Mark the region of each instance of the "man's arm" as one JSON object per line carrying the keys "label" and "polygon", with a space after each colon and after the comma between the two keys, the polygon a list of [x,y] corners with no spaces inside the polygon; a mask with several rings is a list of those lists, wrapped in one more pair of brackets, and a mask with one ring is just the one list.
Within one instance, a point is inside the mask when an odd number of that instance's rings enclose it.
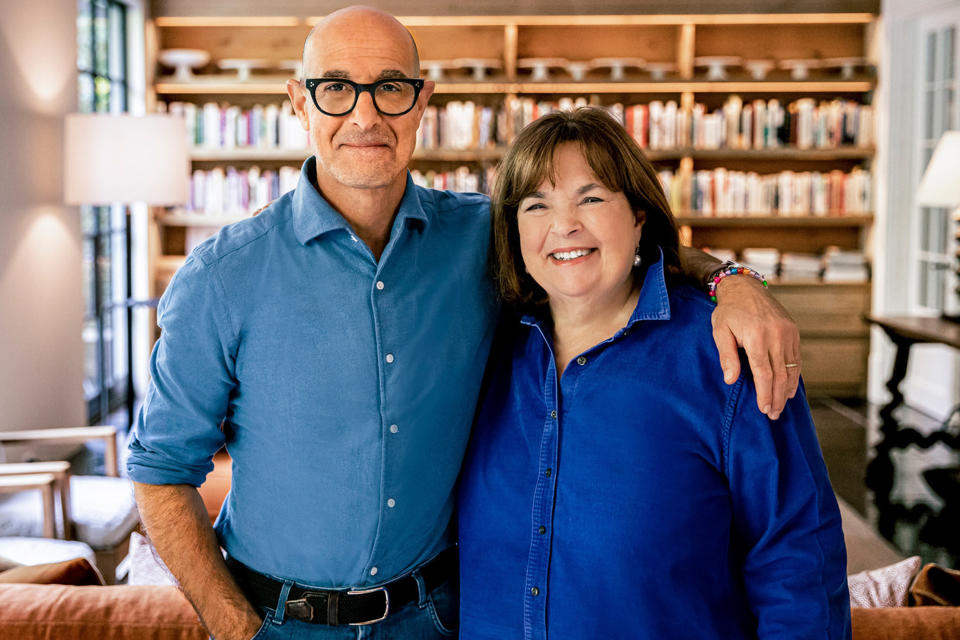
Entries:
{"label": "man's arm", "polygon": [[[786,368],[787,363],[800,364],[799,335],[797,327],[784,308],[751,276],[731,276],[723,279],[717,287],[717,306],[712,316],[713,333],[726,383],[732,384],[740,375],[739,346],[744,348],[756,383],[758,408],[772,419],[778,419],[787,399],[796,396],[801,366]],[[722,264],[719,260],[694,248],[681,247],[681,256],[685,274],[700,283],[706,283],[708,277]]]}
{"label": "man's arm", "polygon": [[197,612],[211,636],[219,640],[248,640],[256,634],[261,624],[261,619],[246,599],[227,569],[207,512],[196,489],[189,485],[153,485],[134,482],[135,496],[146,531],[163,561],[179,582],[182,590]]}

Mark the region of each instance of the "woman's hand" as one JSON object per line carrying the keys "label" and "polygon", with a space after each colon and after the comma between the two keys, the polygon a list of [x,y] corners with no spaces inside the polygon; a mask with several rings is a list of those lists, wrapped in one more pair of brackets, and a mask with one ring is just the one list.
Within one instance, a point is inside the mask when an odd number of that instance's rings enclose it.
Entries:
{"label": "woman's hand", "polygon": [[[740,376],[739,346],[744,348],[752,371],[757,391],[757,400],[759,409],[773,420],[778,419],[787,399],[795,396],[799,382],[800,370],[799,333],[796,325],[783,307],[751,276],[729,276],[722,279],[717,288],[717,306],[712,315],[713,336],[717,346],[725,382],[730,385]],[[787,363],[799,365],[794,367],[786,367]]]}

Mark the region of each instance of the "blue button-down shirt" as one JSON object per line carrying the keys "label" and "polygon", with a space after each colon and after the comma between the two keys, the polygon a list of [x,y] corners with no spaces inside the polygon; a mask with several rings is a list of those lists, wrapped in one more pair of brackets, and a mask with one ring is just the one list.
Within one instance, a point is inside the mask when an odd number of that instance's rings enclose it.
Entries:
{"label": "blue button-down shirt", "polygon": [[254,218],[227,227],[197,248],[173,279],[160,303],[158,321],[163,331],[151,357],[152,381],[137,423],[128,466],[130,477],[141,483],[200,485],[212,467],[211,457],[224,443],[233,459],[233,485],[215,526],[221,543],[234,558],[263,573],[324,587],[369,586],[386,582],[424,562],[448,545],[456,479],[468,437],[497,312],[493,290],[486,274],[490,227],[487,198],[422,189],[409,180],[380,262],[313,186],[315,159],[305,162],[298,186]]}
{"label": "blue button-down shirt", "polygon": [[558,385],[549,324],[527,316],[513,338],[512,358],[504,357],[492,367],[461,480],[459,514],[461,557],[461,638],[628,639],[844,638],[850,635],[844,547],[840,519],[803,393],[789,401],[778,423],[771,423],[757,408],[753,383],[747,374],[731,387],[724,384],[710,329],[711,306],[703,294],[683,285],[667,289],[660,262],[650,268],[633,315],[624,329],[569,363]]}

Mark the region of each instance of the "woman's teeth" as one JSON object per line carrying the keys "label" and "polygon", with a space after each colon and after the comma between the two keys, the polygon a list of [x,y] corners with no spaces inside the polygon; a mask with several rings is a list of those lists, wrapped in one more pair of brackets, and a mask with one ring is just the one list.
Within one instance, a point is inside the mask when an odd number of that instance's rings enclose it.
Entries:
{"label": "woman's teeth", "polygon": [[592,252],[592,249],[581,249],[577,250],[562,252],[555,252],[550,255],[555,259],[562,261],[569,261],[586,255]]}

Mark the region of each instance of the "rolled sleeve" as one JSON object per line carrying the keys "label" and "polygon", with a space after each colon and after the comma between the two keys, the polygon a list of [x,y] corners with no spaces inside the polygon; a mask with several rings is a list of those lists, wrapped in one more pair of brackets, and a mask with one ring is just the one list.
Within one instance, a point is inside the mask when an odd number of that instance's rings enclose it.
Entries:
{"label": "rolled sleeve", "polygon": [[229,406],[231,394],[236,385],[235,362],[238,332],[231,319],[215,266],[206,264],[196,250],[173,278],[158,307],[158,324],[163,331],[152,352],[150,363],[151,379],[129,448],[127,471],[133,481],[149,484],[185,484],[200,486],[213,467],[212,457],[226,441],[221,425]]}
{"label": "rolled sleeve", "polygon": [[729,433],[727,465],[733,505],[734,523],[742,556],[743,580],[751,608],[757,620],[757,633],[760,638],[798,638],[837,639],[850,637],[850,617],[846,578],[846,558],[839,511],[822,457],[803,389],[786,406],[778,421],[772,422],[757,410],[752,379],[743,380],[728,409]]}

